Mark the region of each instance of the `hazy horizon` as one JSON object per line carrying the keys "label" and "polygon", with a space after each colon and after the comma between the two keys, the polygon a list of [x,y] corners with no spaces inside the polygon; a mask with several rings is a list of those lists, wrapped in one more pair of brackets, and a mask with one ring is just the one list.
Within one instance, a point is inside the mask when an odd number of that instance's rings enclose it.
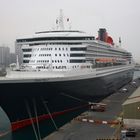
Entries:
{"label": "hazy horizon", "polygon": [[72,24],[72,29],[82,30],[88,33],[93,34],[96,38],[98,29],[102,27],[107,29],[108,34],[113,37],[114,42],[118,43],[119,37],[121,37],[122,43],[122,47],[129,51],[133,53],[134,59],[140,62],[140,54],[139,56],[140,48],[139,49],[140,43],[139,39],[140,35],[139,27],[140,23],[140,7],[139,9],[140,1],[138,0],[104,0],[106,1],[100,0],[57,0],[50,0],[52,1],[46,0],[11,0],[13,1],[5,0],[0,0],[0,46],[5,45],[9,47],[14,51],[14,44],[16,39],[27,35],[31,36],[37,31],[49,30],[53,28],[55,24],[56,19],[59,14],[59,10],[62,9],[65,17],[69,18]]}

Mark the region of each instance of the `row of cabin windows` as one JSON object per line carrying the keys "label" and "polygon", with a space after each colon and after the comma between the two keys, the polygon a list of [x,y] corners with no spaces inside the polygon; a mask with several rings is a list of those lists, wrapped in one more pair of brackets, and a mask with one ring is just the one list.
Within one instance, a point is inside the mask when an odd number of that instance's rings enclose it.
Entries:
{"label": "row of cabin windows", "polygon": [[39,49],[44,51],[45,50],[53,50],[53,48],[49,48],[45,47],[47,48],[43,48]]}
{"label": "row of cabin windows", "polygon": [[51,56],[51,54],[39,54],[39,56]]}
{"label": "row of cabin windows", "polygon": [[123,55],[124,57],[125,54],[115,52],[108,50],[99,50],[95,49],[97,50],[93,49],[87,49],[87,52],[95,53],[102,54],[107,54],[112,55],[113,54],[118,56],[119,55]]}
{"label": "row of cabin windows", "polygon": [[83,43],[79,42],[58,42],[54,43],[33,43],[28,45],[30,46],[34,46],[43,45],[47,45],[45,46],[50,45],[81,45]]}
{"label": "row of cabin windows", "polygon": [[64,50],[68,51],[68,48],[55,48],[55,50],[63,50],[64,52]]}
{"label": "row of cabin windows", "polygon": [[66,66],[54,66],[51,68],[55,69],[53,68],[60,69],[66,69]]}
{"label": "row of cabin windows", "polygon": [[96,38],[92,37],[38,37],[40,38],[35,38],[21,39],[17,39],[16,42],[30,42],[39,41],[43,41],[56,40],[54,41],[61,40],[93,40]]}
{"label": "row of cabin windows", "polygon": [[76,65],[71,67],[74,68],[72,69],[77,68],[79,67],[79,65]]}
{"label": "row of cabin windows", "polygon": [[[55,56],[69,56],[69,54],[55,54]],[[51,54],[39,54],[39,56],[51,56]]]}
{"label": "row of cabin windows", "polygon": [[[62,54],[57,55],[59,54],[55,54],[55,56],[62,56]],[[69,54],[63,54],[63,56],[69,56]]]}
{"label": "row of cabin windows", "polygon": [[[86,51],[88,49],[85,47],[73,47],[69,49],[72,51]],[[33,50],[31,49],[22,49],[24,53],[25,52],[31,52]],[[55,48],[55,50],[61,50],[59,51],[64,50],[68,50],[68,48]],[[47,49],[47,48],[40,48],[43,50]],[[48,48],[49,49],[47,50],[52,50],[52,48]],[[38,49],[39,51],[39,48]]]}
{"label": "row of cabin windows", "polygon": [[29,63],[29,60],[23,60],[23,63]]}
{"label": "row of cabin windows", "polygon": [[[85,56],[89,57],[102,56],[115,57],[119,57],[119,56],[109,55],[111,56],[100,54],[85,54],[87,55],[83,54],[70,54],[70,57],[85,57]],[[23,57],[27,57],[25,58],[31,57],[31,54],[24,54]],[[39,54],[39,56],[51,56],[51,54]],[[55,54],[55,56],[62,56],[62,54]],[[63,54],[63,56],[69,56],[69,54]],[[122,56],[120,56],[120,57],[121,57]]]}
{"label": "row of cabin windows", "polygon": [[33,50],[31,49],[22,49],[23,52],[31,52]]}
{"label": "row of cabin windows", "polygon": [[[91,68],[93,67],[88,65],[86,66],[81,66],[82,69],[83,68]],[[75,65],[71,67],[74,69],[75,68],[79,68],[80,66],[79,65]]]}
{"label": "row of cabin windows", "polygon": [[[66,69],[66,66],[54,66],[51,68],[56,69]],[[39,69],[47,69],[51,67],[40,66],[36,67]]]}
{"label": "row of cabin windows", "polygon": [[31,57],[31,54],[24,54],[23,57],[27,57],[25,58]]}
{"label": "row of cabin windows", "polygon": [[110,55],[96,54],[86,54],[86,57],[92,57],[90,58],[95,57],[110,57],[113,58],[111,57],[116,58],[124,58],[122,56],[118,56]]}
{"label": "row of cabin windows", "polygon": [[68,48],[49,48],[45,47],[47,48],[42,48],[39,50],[57,50],[62,51],[60,50],[66,51],[64,50],[68,51]]}
{"label": "row of cabin windows", "polygon": [[69,49],[72,51],[86,51],[88,49],[85,47],[73,47]]}
{"label": "row of cabin windows", "polygon": [[79,53],[72,53],[71,52],[70,57],[85,57],[85,54]]}
{"label": "row of cabin windows", "polygon": [[[54,50],[52,49],[57,50],[62,51],[60,50],[66,51],[64,50],[68,51],[68,48],[49,48],[45,47],[47,48],[40,48],[41,49],[40,50],[44,50],[42,51],[47,50]],[[23,52],[31,52],[32,50],[33,49],[28,49],[30,48],[26,49],[22,49]],[[38,50],[40,49],[39,48],[35,48],[34,50]]]}
{"label": "row of cabin windows", "polygon": [[87,53],[87,56],[105,56],[108,57],[106,56],[111,57],[124,57],[121,55],[114,55],[106,53],[98,53],[94,52],[96,53],[89,53],[91,54]]}
{"label": "row of cabin windows", "polygon": [[[50,62],[49,60],[37,60],[37,63],[41,63]],[[62,63],[64,61],[60,60],[52,60],[52,63]]]}
{"label": "row of cabin windows", "polygon": [[56,62],[61,63],[62,63],[62,60],[52,60],[52,63],[58,63]]}
{"label": "row of cabin windows", "polygon": [[86,61],[87,60],[77,59],[70,59],[70,63],[85,63]]}
{"label": "row of cabin windows", "polygon": [[[51,61],[49,60],[37,60],[37,63],[46,63]],[[53,60],[50,62],[54,63],[62,63],[64,61],[60,60]],[[69,60],[66,61],[69,62]],[[30,62],[31,62],[31,61],[30,60]]]}
{"label": "row of cabin windows", "polygon": [[[48,60],[37,60],[37,63],[48,63],[51,61]],[[62,63],[64,61],[60,60],[52,60],[51,62],[54,63]],[[29,63],[29,61],[30,60],[23,60],[23,63]],[[33,62],[31,63],[35,62],[35,60],[31,60],[30,62]],[[69,60],[66,61],[69,62]]]}
{"label": "row of cabin windows", "polygon": [[62,51],[66,50],[67,52],[68,48],[49,48],[45,47],[47,48],[42,48],[39,50],[54,50],[52,49],[57,50],[61,50],[59,51],[64,50]]}
{"label": "row of cabin windows", "polygon": [[49,60],[37,60],[37,63],[42,63],[49,62]]}

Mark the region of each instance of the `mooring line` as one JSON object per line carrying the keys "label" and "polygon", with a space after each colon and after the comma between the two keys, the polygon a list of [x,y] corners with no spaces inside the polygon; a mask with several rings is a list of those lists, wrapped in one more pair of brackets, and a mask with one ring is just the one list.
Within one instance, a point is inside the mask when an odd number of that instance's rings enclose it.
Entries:
{"label": "mooring line", "polygon": [[69,98],[71,98],[78,101],[83,102],[89,103],[88,102],[88,101],[75,97],[65,93],[60,93],[60,94]]}
{"label": "mooring line", "polygon": [[41,137],[39,125],[37,112],[36,103],[35,99],[33,99],[33,103],[35,115],[37,125],[38,135],[39,140],[41,140]]}
{"label": "mooring line", "polygon": [[23,101],[25,102],[25,107],[26,105],[27,112],[29,116],[32,126],[36,139],[37,140],[39,140],[38,137],[35,127],[32,117],[31,113],[28,102],[26,101],[28,100]]}
{"label": "mooring line", "polygon": [[57,131],[58,131],[58,128],[50,112],[46,102],[43,100],[43,97],[41,97],[42,103],[43,103],[45,108],[51,119],[54,126]]}

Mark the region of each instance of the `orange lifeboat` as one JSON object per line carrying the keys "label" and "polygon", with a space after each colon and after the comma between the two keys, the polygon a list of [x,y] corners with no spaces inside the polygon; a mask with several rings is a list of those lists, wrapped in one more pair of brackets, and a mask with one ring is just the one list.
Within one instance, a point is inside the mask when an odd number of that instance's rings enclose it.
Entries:
{"label": "orange lifeboat", "polygon": [[110,63],[114,62],[114,59],[110,58],[97,58],[95,61],[98,63]]}

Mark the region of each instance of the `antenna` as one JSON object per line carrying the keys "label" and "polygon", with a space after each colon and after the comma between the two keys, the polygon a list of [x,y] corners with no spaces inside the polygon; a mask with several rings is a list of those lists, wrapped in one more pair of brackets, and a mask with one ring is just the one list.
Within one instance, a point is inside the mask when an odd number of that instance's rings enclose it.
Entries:
{"label": "antenna", "polygon": [[69,18],[67,18],[68,29],[71,30],[71,23]]}
{"label": "antenna", "polygon": [[[58,18],[56,18],[56,29],[59,30],[64,30],[65,28],[64,23],[66,23],[66,28],[69,28],[67,29],[71,30],[71,23],[69,19],[70,18],[66,18],[66,20],[63,14],[63,10],[61,8],[60,11]],[[67,27],[67,26],[68,26],[69,27]]]}
{"label": "antenna", "polygon": [[121,48],[121,37],[119,37],[119,45]]}
{"label": "antenna", "polygon": [[56,19],[57,29],[64,30],[64,24],[63,17],[64,19],[63,15],[63,11],[64,10],[60,9],[60,13],[58,18]]}

